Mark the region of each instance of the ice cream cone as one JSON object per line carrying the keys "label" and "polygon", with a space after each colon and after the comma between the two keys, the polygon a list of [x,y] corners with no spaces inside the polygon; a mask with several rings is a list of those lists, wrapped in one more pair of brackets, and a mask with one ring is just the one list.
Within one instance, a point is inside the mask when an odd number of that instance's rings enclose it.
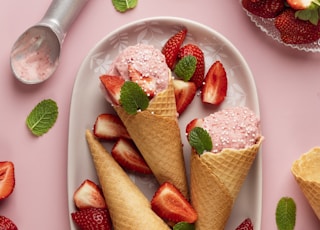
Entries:
{"label": "ice cream cone", "polygon": [[320,169],[319,171],[320,165],[320,147],[316,147],[305,153],[297,160],[293,164],[291,170],[297,182],[312,208],[319,219],[320,219]]}
{"label": "ice cream cone", "polygon": [[206,152],[199,156],[193,149],[191,157],[191,202],[198,214],[198,219],[196,223],[196,230],[223,230],[231,213],[233,205],[237,197],[243,183],[255,159],[263,138],[261,137],[257,143],[246,149],[224,149],[218,153]]}
{"label": "ice cream cone", "polygon": [[139,189],[131,180],[126,173],[116,162],[103,146],[93,135],[88,129],[86,132],[86,137],[93,160],[106,202],[108,206],[114,229],[117,230],[143,230],[147,229],[166,230],[170,229],[166,223],[152,211],[149,201]]}
{"label": "ice cream cone", "polygon": [[149,107],[145,110],[133,115],[128,114],[121,106],[114,106],[115,110],[128,130],[128,132],[138,148],[160,184],[167,181],[173,183],[188,199],[188,188],[183,151],[177,116],[174,92],[174,90],[171,79],[167,89],[157,94],[150,102]]}

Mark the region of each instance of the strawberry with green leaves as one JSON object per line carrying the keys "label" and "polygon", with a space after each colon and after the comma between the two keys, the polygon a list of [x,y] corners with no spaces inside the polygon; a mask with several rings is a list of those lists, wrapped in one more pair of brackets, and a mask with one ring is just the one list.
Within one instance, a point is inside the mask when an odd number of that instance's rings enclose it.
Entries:
{"label": "strawberry with green leaves", "polygon": [[279,30],[282,41],[288,44],[304,44],[311,43],[317,41],[320,37],[320,23],[315,25],[309,21],[301,20],[295,16],[296,11],[291,8],[289,8],[275,18],[275,27]]}
{"label": "strawberry with green leaves", "polygon": [[308,21],[315,25],[317,25],[319,21],[320,15],[320,10],[319,12],[320,5],[320,1],[318,0],[287,0],[288,5],[293,9],[296,10],[295,15],[295,17],[299,19],[304,21]]}

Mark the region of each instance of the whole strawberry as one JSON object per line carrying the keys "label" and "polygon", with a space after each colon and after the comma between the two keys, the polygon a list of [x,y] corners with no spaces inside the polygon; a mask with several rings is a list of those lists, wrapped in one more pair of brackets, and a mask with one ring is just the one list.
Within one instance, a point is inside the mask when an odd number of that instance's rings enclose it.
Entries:
{"label": "whole strawberry", "polygon": [[8,218],[4,216],[0,216],[0,229],[3,230],[16,230],[18,229],[16,225],[13,222],[13,221]]}
{"label": "whole strawberry", "polygon": [[317,26],[308,21],[301,20],[295,17],[295,10],[289,8],[275,18],[275,27],[279,30],[281,38],[284,43],[291,44],[304,44],[311,43],[318,40],[320,37],[320,22]]}
{"label": "whole strawberry", "polygon": [[181,59],[186,56],[191,55],[195,57],[197,61],[196,66],[195,72],[194,73],[190,80],[190,81],[195,83],[196,87],[199,88],[202,86],[204,78],[205,70],[205,66],[204,55],[202,51],[197,45],[193,44],[188,44],[180,48],[178,55],[178,59]]}
{"label": "whole strawberry", "polygon": [[251,13],[258,16],[265,18],[273,18],[280,14],[284,9],[285,7],[285,1],[283,0],[242,0],[242,3],[243,7]]}

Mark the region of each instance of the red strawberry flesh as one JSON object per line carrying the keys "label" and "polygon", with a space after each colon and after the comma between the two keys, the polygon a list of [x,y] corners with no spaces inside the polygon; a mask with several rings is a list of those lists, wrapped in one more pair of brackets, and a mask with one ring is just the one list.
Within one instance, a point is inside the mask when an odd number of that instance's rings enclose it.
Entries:
{"label": "red strawberry flesh", "polygon": [[0,162],[0,200],[1,200],[8,197],[13,191],[15,186],[15,178],[14,165],[12,162],[8,161],[3,161],[5,162]]}
{"label": "red strawberry flesh", "polygon": [[0,230],[18,230],[17,226],[16,226],[12,220],[4,216],[0,216]]}
{"label": "red strawberry flesh", "polygon": [[173,80],[174,90],[176,102],[177,111],[179,115],[181,115],[193,100],[197,91],[196,86],[193,82],[186,82],[182,80],[175,80],[177,79]]}
{"label": "red strawberry flesh", "polygon": [[122,77],[118,76],[106,75],[102,75],[101,77],[100,75],[100,80],[106,91],[106,98],[110,100],[111,103],[118,105],[120,100],[120,94],[121,88],[125,81]]}
{"label": "red strawberry flesh", "polygon": [[253,14],[264,18],[273,18],[280,14],[284,9],[285,7],[285,1],[283,0],[261,0],[257,1],[251,0],[242,0],[242,4],[244,8]]}
{"label": "red strawberry flesh", "polygon": [[235,230],[253,230],[253,226],[252,222],[250,218],[246,218]]}

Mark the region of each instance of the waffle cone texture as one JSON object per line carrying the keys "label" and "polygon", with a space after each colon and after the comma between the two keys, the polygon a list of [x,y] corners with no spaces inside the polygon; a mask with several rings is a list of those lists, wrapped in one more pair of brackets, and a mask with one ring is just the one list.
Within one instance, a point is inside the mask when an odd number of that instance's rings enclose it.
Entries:
{"label": "waffle cone texture", "polygon": [[190,184],[191,202],[198,215],[198,219],[195,224],[196,230],[223,230],[230,215],[235,201],[246,177],[255,159],[261,144],[263,138],[261,137],[256,144],[244,149],[224,149],[219,153],[206,152],[201,155],[197,154],[193,149],[191,155]]}
{"label": "waffle cone texture", "polygon": [[298,159],[293,163],[291,170],[294,177],[302,191],[319,220],[320,220],[320,147],[315,147],[305,153]]}
{"label": "waffle cone texture", "polygon": [[102,144],[97,140],[88,129],[86,132],[86,137],[96,170],[111,217],[114,230],[143,230],[147,229],[164,230],[168,230],[170,229],[166,223],[152,211],[149,201],[139,189],[131,180],[124,170],[120,167],[110,154],[106,150]]}
{"label": "waffle cone texture", "polygon": [[128,114],[121,106],[114,106],[115,110],[122,121],[131,137],[155,176],[160,185],[165,182],[169,182],[173,184],[188,198],[188,186],[181,138],[177,115],[174,91],[172,80],[170,81],[167,89],[159,93],[151,100],[147,109],[136,114],[132,115]]}

